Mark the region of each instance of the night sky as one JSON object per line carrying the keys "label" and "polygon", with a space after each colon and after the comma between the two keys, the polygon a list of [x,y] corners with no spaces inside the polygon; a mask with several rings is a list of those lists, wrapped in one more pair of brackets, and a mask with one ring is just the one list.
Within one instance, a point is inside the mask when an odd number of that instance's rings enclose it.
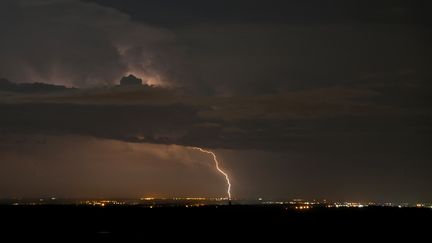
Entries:
{"label": "night sky", "polygon": [[[240,0],[197,1],[153,0],[0,0],[0,198],[22,197],[26,198],[51,197],[80,198],[85,197],[200,196],[225,197],[225,180],[215,169],[210,157],[189,147],[201,147],[215,152],[224,170],[231,176],[233,198],[322,198],[337,200],[412,202],[432,201],[432,109],[432,5],[430,1],[388,0],[339,1],[305,0],[286,1]],[[130,74],[142,79],[144,86],[117,86],[121,78]]]}

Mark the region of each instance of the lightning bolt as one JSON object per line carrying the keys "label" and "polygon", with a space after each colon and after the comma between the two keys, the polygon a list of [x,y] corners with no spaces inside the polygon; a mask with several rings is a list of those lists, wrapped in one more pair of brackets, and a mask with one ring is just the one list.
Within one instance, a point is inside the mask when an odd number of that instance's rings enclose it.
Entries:
{"label": "lightning bolt", "polygon": [[198,150],[201,152],[206,153],[212,155],[213,159],[214,162],[217,170],[222,174],[223,174],[226,180],[227,186],[227,191],[228,199],[231,200],[231,185],[230,180],[228,174],[221,169],[220,169],[216,154],[214,152],[197,147],[191,147],[191,149]]}

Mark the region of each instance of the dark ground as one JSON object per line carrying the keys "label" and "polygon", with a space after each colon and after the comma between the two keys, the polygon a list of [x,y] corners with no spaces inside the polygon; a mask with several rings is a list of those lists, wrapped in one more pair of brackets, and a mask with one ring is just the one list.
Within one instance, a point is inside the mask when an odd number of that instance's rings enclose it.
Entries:
{"label": "dark ground", "polygon": [[279,239],[314,238],[331,238],[336,237],[350,241],[354,239],[368,239],[378,237],[383,238],[402,239],[402,237],[411,241],[418,237],[428,235],[432,225],[432,209],[408,208],[386,208],[380,207],[358,208],[317,208],[301,211],[286,208],[282,206],[209,206],[188,208],[182,207],[158,207],[150,208],[139,206],[110,206],[104,207],[51,205],[39,206],[5,206],[0,206],[2,236],[8,235],[18,237],[51,236],[59,234],[72,237],[84,234],[90,234],[100,237],[135,237],[139,239],[145,239],[149,237],[156,237],[160,239],[183,239],[188,238],[195,239],[221,240],[227,237],[240,237],[244,239],[259,239],[275,237]]}

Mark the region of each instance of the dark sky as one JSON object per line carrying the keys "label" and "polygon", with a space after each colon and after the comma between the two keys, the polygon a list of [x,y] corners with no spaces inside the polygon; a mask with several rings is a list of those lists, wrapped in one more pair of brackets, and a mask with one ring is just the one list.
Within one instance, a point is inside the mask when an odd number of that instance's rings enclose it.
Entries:
{"label": "dark sky", "polygon": [[[209,157],[192,150],[187,146],[205,147],[216,152],[233,181],[233,196],[241,198],[290,198],[294,197],[373,201],[432,201],[431,123],[432,59],[431,3],[427,1],[253,1],[241,1],[47,0],[0,0],[0,79],[0,127],[0,194],[4,197],[51,197],[224,196],[225,188],[224,180],[214,169]],[[153,87],[113,87],[128,73],[141,78]],[[53,84],[57,87],[25,84],[34,82]]]}

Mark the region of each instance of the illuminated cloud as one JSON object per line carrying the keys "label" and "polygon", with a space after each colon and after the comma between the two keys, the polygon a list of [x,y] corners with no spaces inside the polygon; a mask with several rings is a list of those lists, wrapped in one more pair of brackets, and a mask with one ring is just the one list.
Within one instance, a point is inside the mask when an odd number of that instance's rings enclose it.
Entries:
{"label": "illuminated cloud", "polygon": [[173,42],[175,38],[172,33],[166,30],[132,22],[128,16],[116,10],[90,3],[86,3],[76,0],[61,0],[11,1],[7,0],[0,3],[0,30],[3,34],[0,40],[0,51],[2,55],[0,63],[0,76],[15,82],[40,82],[79,87],[90,87],[118,83],[121,77],[128,74],[134,74],[152,85],[169,85],[169,80],[161,66],[167,66],[169,59],[161,55],[162,52],[169,52],[165,46]]}

